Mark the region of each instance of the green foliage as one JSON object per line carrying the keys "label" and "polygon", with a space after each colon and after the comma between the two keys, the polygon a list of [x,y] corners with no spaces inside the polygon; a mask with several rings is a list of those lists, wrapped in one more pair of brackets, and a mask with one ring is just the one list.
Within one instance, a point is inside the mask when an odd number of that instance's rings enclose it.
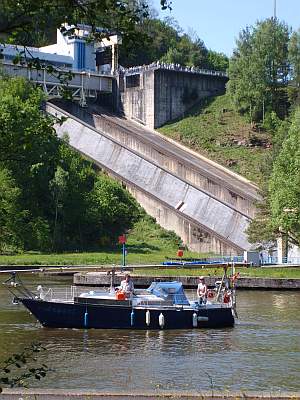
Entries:
{"label": "green foliage", "polygon": [[10,387],[26,387],[31,380],[34,379],[40,380],[40,379],[44,378],[49,370],[48,366],[44,364],[40,366],[36,366],[37,358],[37,354],[42,351],[47,350],[39,343],[33,343],[31,346],[27,347],[20,353],[16,353],[3,362],[0,366],[0,394],[2,391],[3,386]]}
{"label": "green foliage", "polygon": [[21,221],[23,213],[19,203],[20,193],[20,189],[17,187],[8,170],[0,168],[0,252],[7,251],[19,247],[22,242],[20,237],[20,233],[22,229],[22,225]]}
{"label": "green foliage", "polygon": [[268,131],[273,133],[274,134],[276,132],[282,121],[278,118],[277,114],[273,111],[266,113],[263,123],[263,127]]}
{"label": "green foliage", "polygon": [[269,200],[268,191],[261,193],[262,197],[262,201],[256,205],[257,207],[257,213],[255,217],[251,222],[247,230],[247,234],[249,242],[254,244],[260,249],[264,249],[269,247],[275,241],[276,237],[274,231],[271,217]]}
{"label": "green foliage", "polygon": [[237,42],[237,47],[229,64],[229,76],[228,91],[237,110],[248,113],[251,121],[258,121],[262,119],[265,111],[275,112],[281,117],[286,116],[287,106],[287,97],[286,92],[282,89],[286,86],[289,72],[288,55],[289,29],[286,24],[276,19],[272,18],[257,23],[254,27],[244,29],[241,33]]}
{"label": "green foliage", "polygon": [[0,210],[1,232],[0,249],[4,250],[10,246],[34,250],[46,250],[83,249],[98,246],[102,243],[112,244],[118,235],[131,228],[133,223],[140,215],[137,204],[128,193],[123,190],[121,186],[103,175],[98,175],[91,163],[85,160],[65,143],[57,138],[53,126],[54,121],[41,112],[42,93],[23,79],[14,79],[0,79],[0,168],[0,184]]}
{"label": "green foliage", "polygon": [[282,230],[289,233],[299,245],[300,241],[300,210],[299,206],[300,202],[300,143],[299,139],[300,129],[300,109],[298,109],[293,117],[288,136],[283,142],[280,152],[274,163],[273,171],[271,176],[269,188],[270,192],[270,204],[272,219],[274,230]]}
{"label": "green foliage", "polygon": [[55,135],[51,120],[42,114],[40,108],[43,97],[41,91],[34,88],[31,84],[20,78],[13,79],[0,79],[0,124],[2,128],[0,134],[0,161],[10,172],[14,179],[16,186],[20,189],[19,199],[24,211],[23,218],[23,247],[28,248],[39,248],[39,242],[45,239],[38,239],[47,229],[47,221],[49,217],[47,205],[51,204],[51,197],[49,189],[49,180],[53,175],[57,160],[59,143]]}
{"label": "green foliage", "polygon": [[142,25],[138,27],[139,33],[139,40],[133,40],[127,47],[121,46],[120,51],[120,64],[126,67],[136,65],[150,64],[152,62],[158,60],[173,46],[174,46],[179,39],[179,34],[173,26],[173,20],[167,19],[169,20],[162,21],[158,19],[147,18],[143,21]]}
{"label": "green foliage", "polygon": [[143,248],[152,247],[154,246],[165,250],[166,251],[170,249],[176,249],[183,244],[181,240],[173,231],[168,231],[159,226],[155,221],[155,219],[145,214],[140,220],[136,222],[132,230],[130,230],[129,238],[128,243],[133,245],[143,244]]}
{"label": "green foliage", "polygon": [[[93,36],[99,36],[99,33],[94,29],[98,26],[122,33],[122,35],[125,41],[135,36],[136,32],[136,27],[147,14],[147,6],[145,1],[121,0],[108,0],[102,1],[94,0],[90,0],[83,2],[79,0],[72,0],[71,2],[67,0],[45,0],[41,3],[34,0],[4,0],[1,2],[0,17],[0,33],[4,33],[8,36],[9,42],[27,45],[31,45],[41,41],[50,28],[55,29],[60,27],[62,22],[68,22],[69,25],[75,25],[82,21],[87,24],[93,26]],[[162,6],[165,6],[168,1],[162,0]]]}
{"label": "green foliage", "polygon": [[260,183],[264,182],[266,159],[273,153],[269,145],[272,136],[263,130],[254,130],[245,117],[238,114],[233,108],[232,104],[228,95],[218,96],[218,97],[205,100],[202,104],[195,106],[192,110],[185,118],[168,124],[160,128],[160,132],[177,140],[196,151],[218,162],[251,180]]}
{"label": "green foliage", "polygon": [[292,78],[294,81],[297,88],[299,89],[300,85],[300,28],[297,32],[293,32],[290,39],[289,44],[289,59],[291,66],[291,70]]}
{"label": "green foliage", "polygon": [[167,63],[171,63],[180,64],[186,66],[204,67],[206,63],[207,54],[207,50],[202,40],[196,37],[194,41],[188,34],[184,34],[179,36],[177,42],[173,46],[169,48],[167,52],[160,60]]}
{"label": "green foliage", "polygon": [[119,183],[113,181],[103,174],[98,176],[93,189],[90,194],[91,208],[91,220],[95,225],[98,224],[99,240],[104,239],[104,245],[108,238],[109,243],[116,242],[117,237],[131,228],[140,215],[140,211],[136,202],[122,187]]}
{"label": "green foliage", "polygon": [[227,56],[223,53],[219,53],[215,51],[211,50],[208,50],[206,64],[206,68],[209,69],[221,71],[227,71],[229,66],[229,60]]}
{"label": "green foliage", "polygon": [[195,35],[184,33],[176,21],[171,18],[165,18],[163,21],[155,18],[147,17],[138,28],[140,33],[139,40],[135,40],[127,46],[122,46],[120,50],[120,64],[124,66],[130,66],[148,64],[159,60],[162,62],[173,64],[179,64],[183,66],[192,66],[225,71],[228,66],[228,59],[224,54],[215,52],[210,50],[207,50],[203,41]]}

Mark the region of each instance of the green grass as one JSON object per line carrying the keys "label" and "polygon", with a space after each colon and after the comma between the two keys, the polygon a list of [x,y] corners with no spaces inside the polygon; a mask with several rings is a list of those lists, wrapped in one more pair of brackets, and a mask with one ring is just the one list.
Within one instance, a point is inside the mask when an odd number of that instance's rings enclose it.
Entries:
{"label": "green grass", "polygon": [[[128,251],[127,260],[127,264],[159,264],[165,261],[166,257],[172,258],[176,257],[178,246],[181,242],[179,237],[173,232],[165,230],[155,223],[154,219],[146,215],[145,217],[138,221],[128,235],[128,241],[126,246]],[[102,265],[113,264],[120,265],[122,261],[121,252],[121,244],[112,249],[105,249],[93,252],[63,253],[58,254],[54,253],[45,254],[37,252],[31,252],[13,255],[0,255],[0,265]],[[194,258],[202,258],[207,256],[207,254],[201,254],[185,251],[183,256]]]}
{"label": "green grass", "polygon": [[[128,235],[127,249],[128,248],[127,264],[160,264],[168,258],[173,258],[177,257],[178,244],[181,244],[178,236],[173,232],[167,231],[158,226],[151,217],[146,216],[137,223]],[[0,265],[59,265],[63,266],[70,265],[121,265],[121,244],[113,249],[108,249],[97,252],[88,252],[78,253],[44,254],[36,252],[30,252],[22,254],[0,256]],[[179,267],[175,269],[164,267],[165,268],[137,269],[132,272],[135,274],[140,274],[152,276],[167,276],[174,278],[181,276],[197,276],[201,275],[210,276],[222,276],[222,269],[218,268],[189,268]],[[300,268],[273,268],[243,268],[237,269],[241,276],[254,277],[289,278],[300,278]],[[200,258],[214,256],[211,254],[199,254],[188,251],[184,251],[184,257],[189,258]]]}
{"label": "green grass", "polygon": [[270,135],[263,131],[258,132],[253,129],[245,118],[234,111],[227,94],[207,101],[206,105],[197,106],[192,109],[188,116],[178,121],[170,123],[159,129],[160,132],[178,141],[205,156],[227,167],[249,179],[259,184],[263,181],[263,173],[261,166],[266,155],[271,150],[267,148],[266,144],[270,143]]}
{"label": "green grass", "polygon": [[[167,268],[163,269],[160,268],[148,270],[144,269],[138,269],[133,272],[137,275],[162,276],[166,276],[170,277],[175,278],[179,276],[197,276],[202,275],[207,276],[214,276],[221,277],[223,270],[220,268],[216,269],[212,268],[180,268],[174,269]],[[300,279],[300,267],[294,267],[274,268],[270,267],[266,268],[257,268],[253,267],[251,268],[237,268],[236,271],[239,272],[241,277],[248,277],[271,278],[281,278]]]}

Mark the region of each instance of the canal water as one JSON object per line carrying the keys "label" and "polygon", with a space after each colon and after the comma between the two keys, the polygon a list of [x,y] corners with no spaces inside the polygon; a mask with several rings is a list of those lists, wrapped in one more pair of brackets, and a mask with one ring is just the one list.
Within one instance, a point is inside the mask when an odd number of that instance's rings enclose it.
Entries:
{"label": "canal water", "polygon": [[[143,392],[156,390],[163,391],[177,390],[181,391],[214,390],[265,390],[269,391],[300,390],[300,293],[284,291],[238,291],[238,310],[239,318],[234,328],[214,330],[140,331],[128,330],[74,330],[42,328],[28,312],[20,305],[13,305],[6,289],[1,284],[0,289],[0,362],[34,342],[40,342],[48,349],[39,355],[39,364],[45,363],[52,369],[43,380],[31,382],[31,387],[112,391],[134,391]],[[54,288],[71,284],[71,278],[50,278],[27,275],[23,280],[34,289],[40,282]],[[0,275],[1,282],[5,277]]]}

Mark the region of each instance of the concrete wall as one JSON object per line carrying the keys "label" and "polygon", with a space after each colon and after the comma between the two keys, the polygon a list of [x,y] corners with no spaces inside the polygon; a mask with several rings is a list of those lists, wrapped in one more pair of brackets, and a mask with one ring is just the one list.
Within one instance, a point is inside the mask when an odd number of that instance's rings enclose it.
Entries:
{"label": "concrete wall", "polygon": [[155,107],[154,112],[155,116],[154,123],[154,128],[161,126],[167,122],[184,116],[185,112],[189,109],[196,103],[203,98],[219,94],[223,94],[225,91],[225,85],[227,78],[216,76],[204,75],[178,71],[166,70],[155,70],[154,74],[155,78],[154,88],[155,94]]}
{"label": "concrete wall", "polygon": [[295,400],[300,399],[300,392],[288,392],[252,391],[232,392],[227,389],[224,391],[204,391],[200,390],[194,391],[160,391],[156,390],[151,393],[133,393],[132,391],[124,392],[117,391],[107,392],[100,392],[84,390],[44,389],[31,389],[17,388],[11,389],[5,388],[1,394],[1,399],[6,400],[121,400],[201,400],[251,400]]}
{"label": "concrete wall", "polygon": [[189,248],[197,252],[212,252],[217,254],[232,255],[237,255],[241,254],[239,249],[235,248],[223,239],[225,238],[215,232],[208,230],[207,226],[202,226],[201,222],[191,219],[169,206],[149,195],[137,187],[127,183],[126,187],[133,196],[143,207],[148,214],[155,218],[159,225],[166,229],[175,231],[185,244],[188,244]]}
{"label": "concrete wall", "polygon": [[[245,230],[249,223],[249,219],[244,215],[184,181],[101,132],[97,131],[90,126],[69,114],[48,103],[46,111],[58,116],[64,115],[68,117],[67,121],[56,127],[57,133],[61,136],[68,133],[70,141],[70,145],[87,156],[97,164],[104,168],[120,180],[124,182],[144,208],[160,222],[166,229],[173,229],[177,233],[182,236],[186,244],[192,249],[198,251],[212,251],[223,254],[238,254],[243,250],[251,247],[247,240]],[[180,201],[184,201],[186,207],[178,212],[177,205]]]}
{"label": "concrete wall", "polygon": [[[245,278],[241,277],[236,282],[236,288],[240,289],[255,290],[300,290],[300,279],[272,278]],[[101,286],[109,286],[111,283],[111,275],[109,275],[105,272],[80,272],[74,274],[73,281],[74,285]],[[180,281],[186,289],[193,289],[197,288],[199,281],[198,277],[192,276],[177,276],[176,280]],[[153,281],[154,277],[140,274],[137,271],[134,276],[134,283],[135,287],[148,287]],[[220,267],[219,273],[219,277],[205,277],[205,283],[210,287],[215,287],[215,282],[219,280],[223,273],[223,271]],[[168,282],[174,278],[174,276],[160,276],[158,271],[155,280],[164,281]],[[124,277],[124,273],[117,272],[115,275],[115,284],[118,285]]]}
{"label": "concrete wall", "polygon": [[[127,74],[119,77],[119,82],[121,102],[120,110],[123,111],[125,116],[136,120],[151,128],[159,127],[169,121],[183,116],[186,111],[203,98],[224,93],[227,80],[226,76],[210,75],[165,69],[157,69],[147,69],[134,74]],[[139,81],[139,84],[131,87],[132,81]]]}
{"label": "concrete wall", "polygon": [[[131,122],[116,118],[113,119],[104,115],[92,114],[92,122],[97,129],[104,132],[128,147],[151,160],[155,163],[171,172],[177,176],[235,208],[251,218],[254,218],[256,211],[255,202],[260,200],[257,190],[249,181],[248,189],[248,193],[237,189],[231,185],[229,181],[222,179],[217,176],[209,176],[208,166],[204,172],[196,168],[191,159],[182,161],[166,148],[163,149],[152,142],[150,146],[148,139],[150,133],[145,130],[140,136],[133,135],[133,131],[141,128],[136,126]],[[185,147],[184,151],[189,151]],[[231,171],[228,171],[229,176]]]}
{"label": "concrete wall", "polygon": [[132,118],[145,125],[151,127],[155,127],[155,118],[154,114],[155,110],[154,100],[155,96],[154,89],[155,91],[154,78],[154,70],[148,70],[143,73],[134,75],[139,76],[140,85],[136,87],[128,87],[128,81],[129,77],[127,75],[119,76],[119,87],[121,88],[119,109],[121,113],[130,118]]}

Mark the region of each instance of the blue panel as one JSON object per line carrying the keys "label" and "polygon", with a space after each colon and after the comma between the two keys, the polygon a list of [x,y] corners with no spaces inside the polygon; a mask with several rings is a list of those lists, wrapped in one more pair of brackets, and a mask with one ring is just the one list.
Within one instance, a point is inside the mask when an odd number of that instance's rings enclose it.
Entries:
{"label": "blue panel", "polygon": [[76,42],[77,54],[77,69],[80,70],[81,68],[80,66],[81,64],[80,58],[81,60],[80,53],[81,51],[80,42]]}
{"label": "blue panel", "polygon": [[82,69],[85,69],[85,43],[81,43],[82,47]]}
{"label": "blue panel", "polygon": [[77,52],[77,69],[80,70],[86,69],[85,68],[85,43],[83,42],[76,42]]}

